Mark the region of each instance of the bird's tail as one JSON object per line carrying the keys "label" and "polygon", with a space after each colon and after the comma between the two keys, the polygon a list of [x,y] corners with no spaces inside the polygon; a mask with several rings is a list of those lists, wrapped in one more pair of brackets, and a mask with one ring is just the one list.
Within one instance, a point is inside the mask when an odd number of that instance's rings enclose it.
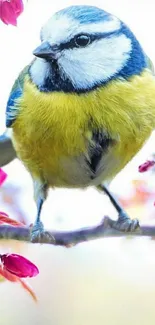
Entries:
{"label": "bird's tail", "polygon": [[11,138],[7,130],[4,134],[0,135],[0,167],[4,167],[2,166],[6,165],[16,158],[16,153],[13,146]]}

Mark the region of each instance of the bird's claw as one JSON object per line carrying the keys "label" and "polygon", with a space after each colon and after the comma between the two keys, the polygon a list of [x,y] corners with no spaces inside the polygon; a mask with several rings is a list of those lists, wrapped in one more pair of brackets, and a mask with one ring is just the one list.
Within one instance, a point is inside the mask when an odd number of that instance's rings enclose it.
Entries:
{"label": "bird's claw", "polygon": [[31,242],[36,243],[55,243],[55,239],[49,232],[44,230],[44,227],[42,222],[38,222],[32,226],[31,235]]}
{"label": "bird's claw", "polygon": [[138,219],[130,219],[127,214],[123,212],[124,213],[120,214],[118,220],[113,222],[113,228],[119,231],[128,232],[133,232],[139,228],[139,223]]}

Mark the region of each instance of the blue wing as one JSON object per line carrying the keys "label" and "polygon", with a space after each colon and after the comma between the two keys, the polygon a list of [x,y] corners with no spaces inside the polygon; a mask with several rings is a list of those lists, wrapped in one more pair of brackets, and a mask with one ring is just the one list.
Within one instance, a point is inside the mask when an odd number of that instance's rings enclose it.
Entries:
{"label": "blue wing", "polygon": [[17,105],[16,100],[20,98],[22,95],[22,90],[20,88],[16,88],[18,89],[12,91],[10,95],[9,99],[7,103],[6,112],[6,127],[11,127],[14,121],[15,121],[18,114],[19,109]]}
{"label": "blue wing", "polygon": [[17,79],[14,84],[9,97],[6,108],[6,127],[10,128],[15,121],[17,117],[20,110],[20,107],[18,103],[18,99],[22,96],[23,92],[24,80],[26,75],[27,75],[29,68],[29,66],[26,66]]}

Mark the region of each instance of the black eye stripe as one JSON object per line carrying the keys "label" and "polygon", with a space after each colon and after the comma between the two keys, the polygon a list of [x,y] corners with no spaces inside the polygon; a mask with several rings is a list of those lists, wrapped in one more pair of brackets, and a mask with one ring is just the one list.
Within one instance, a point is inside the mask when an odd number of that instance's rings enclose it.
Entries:
{"label": "black eye stripe", "polygon": [[61,51],[62,50],[67,49],[72,49],[78,47],[75,42],[75,39],[80,36],[83,35],[88,36],[90,40],[89,43],[89,44],[92,43],[93,39],[92,40],[92,35],[84,34],[78,34],[74,36],[70,41],[63,43],[61,43],[59,47]]}
{"label": "black eye stripe", "polygon": [[63,50],[68,49],[79,48],[81,47],[78,47],[75,43],[75,37],[80,36],[80,35],[84,35],[88,36],[90,40],[89,44],[90,44],[95,41],[98,40],[105,38],[110,38],[112,36],[116,35],[120,35],[122,33],[121,29],[119,30],[107,33],[88,34],[84,33],[86,34],[78,34],[73,37],[70,41],[62,43],[58,46],[60,51]]}

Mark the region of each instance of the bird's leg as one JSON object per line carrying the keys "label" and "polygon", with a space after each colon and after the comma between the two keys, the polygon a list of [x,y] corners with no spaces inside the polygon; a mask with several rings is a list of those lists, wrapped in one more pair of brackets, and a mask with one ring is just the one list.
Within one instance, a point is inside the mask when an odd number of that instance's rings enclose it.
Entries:
{"label": "bird's leg", "polygon": [[118,219],[117,221],[113,221],[112,227],[116,229],[117,230],[127,232],[131,232],[135,230],[139,227],[139,221],[136,219],[134,219],[132,220],[121,206],[117,201],[114,196],[114,195],[110,193],[110,192],[106,186],[101,184],[101,185],[98,186],[98,189],[105,192],[105,193],[109,198],[111,202],[117,211],[118,213]]}
{"label": "bird's leg", "polygon": [[45,200],[41,197],[39,197],[37,201],[37,205],[36,203],[37,209],[37,214],[33,228],[32,233],[36,234],[35,233],[35,232],[40,231],[42,232],[44,229],[43,223],[41,221],[41,213],[44,201]]}
{"label": "bird's leg", "polygon": [[41,221],[41,213],[44,201],[45,201],[47,196],[48,186],[45,184],[43,184],[38,181],[34,181],[34,195],[36,203],[37,209],[37,214],[34,225],[33,225],[31,233],[31,241],[34,242],[41,242],[43,239],[45,242],[46,238],[48,243],[49,239],[50,236],[50,240],[53,239],[54,241],[54,238],[51,238],[51,236],[48,232],[44,230],[44,226],[42,222]]}

